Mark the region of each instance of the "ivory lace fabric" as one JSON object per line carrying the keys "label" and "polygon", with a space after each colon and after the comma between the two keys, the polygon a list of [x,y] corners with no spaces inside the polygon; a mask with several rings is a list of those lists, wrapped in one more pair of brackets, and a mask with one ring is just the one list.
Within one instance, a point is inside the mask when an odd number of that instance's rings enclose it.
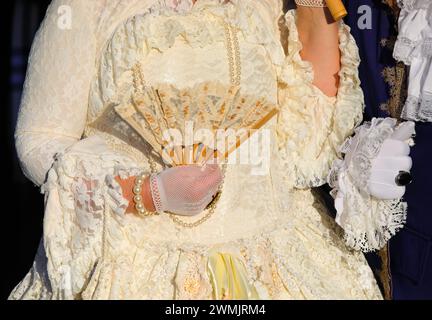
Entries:
{"label": "ivory lace fabric", "polygon": [[394,54],[395,59],[401,61],[410,66],[408,96],[401,117],[407,120],[432,122],[432,2],[428,0],[399,0],[398,3],[401,8],[401,13],[399,17],[399,35],[394,50]]}
{"label": "ivory lace fabric", "polygon": [[[194,5],[188,0],[92,0],[54,0],[51,5],[33,46],[16,135],[17,148],[24,172],[44,193],[46,202],[43,239],[32,269],[10,295],[11,299],[213,299],[247,298],[254,299],[381,299],[373,274],[361,253],[350,251],[345,245],[334,222],[327,216],[325,207],[314,196],[310,188],[324,183],[331,164],[338,156],[336,150],[362,118],[363,98],[357,74],[359,59],[354,41],[345,25],[340,27],[340,46],[342,53],[341,81],[338,96],[330,99],[312,85],[313,73],[311,65],[300,58],[301,45],[296,28],[294,10],[283,16],[281,2],[274,0],[200,0]],[[131,67],[140,61],[147,83],[167,82],[181,87],[192,86],[199,82],[216,80],[229,84],[230,79],[224,31],[224,22],[237,29],[241,61],[241,88],[247,93],[262,96],[282,107],[281,113],[263,128],[271,133],[271,162],[268,170],[257,175],[253,164],[228,164],[222,195],[214,213],[206,222],[191,230],[176,224],[165,214],[144,219],[123,213],[127,205],[114,179],[115,175],[127,176],[150,171],[149,156],[155,159],[159,171],[162,165],[155,153],[123,122],[112,113],[112,107],[131,96]],[[73,21],[71,30],[60,30],[57,24],[58,8],[61,4],[72,7]],[[281,17],[290,35],[281,41],[278,25]],[[188,222],[199,220],[200,216],[182,219]],[[282,43],[288,44],[286,56]]]}

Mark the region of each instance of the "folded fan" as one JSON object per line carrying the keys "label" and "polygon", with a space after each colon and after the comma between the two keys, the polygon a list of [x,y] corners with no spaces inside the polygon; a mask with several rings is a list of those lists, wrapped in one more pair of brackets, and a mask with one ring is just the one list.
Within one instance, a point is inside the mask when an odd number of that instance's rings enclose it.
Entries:
{"label": "folded fan", "polygon": [[180,89],[170,84],[160,84],[156,86],[147,86],[142,90],[134,93],[129,103],[116,106],[115,111],[127,123],[161,155],[167,165],[201,164],[210,160],[222,161],[253,133],[271,119],[278,111],[278,107],[262,98],[242,94],[238,86],[229,86],[216,82],[202,82],[191,88]]}

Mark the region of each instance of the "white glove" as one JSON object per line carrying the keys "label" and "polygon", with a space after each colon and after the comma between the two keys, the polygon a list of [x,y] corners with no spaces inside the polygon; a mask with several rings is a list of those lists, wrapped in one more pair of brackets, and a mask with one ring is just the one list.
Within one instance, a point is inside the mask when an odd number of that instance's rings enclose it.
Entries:
{"label": "white glove", "polygon": [[368,183],[368,187],[371,195],[379,199],[387,200],[400,198],[405,194],[406,188],[405,186],[398,186],[396,183],[396,178],[400,171],[410,172],[412,165],[412,160],[409,156],[410,148],[407,142],[414,134],[414,122],[404,122],[397,128],[390,138],[386,139],[382,145],[378,156],[372,160],[372,166]]}
{"label": "white glove", "polygon": [[391,118],[379,119],[374,118],[372,123],[367,123],[356,129],[356,135],[347,141],[346,145],[342,147],[345,158],[342,166],[347,168],[352,180],[362,192],[365,192],[378,199],[385,200],[398,199],[402,197],[406,190],[405,186],[399,186],[396,182],[396,178],[401,171],[409,172],[412,166],[412,161],[409,156],[410,150],[409,142],[411,137],[415,134],[415,123],[410,121],[397,125],[396,120]]}
{"label": "white glove", "polygon": [[166,211],[181,215],[190,216],[198,214],[204,210],[208,204],[212,201],[213,197],[217,192],[222,182],[222,174],[218,165],[212,164],[207,164],[203,167],[196,165],[190,165],[174,167],[163,171],[156,176],[157,186],[157,190],[151,188],[152,195],[154,202],[158,197],[160,200],[160,207],[161,211]]}
{"label": "white glove", "polygon": [[343,160],[335,160],[328,176],[328,182],[333,189],[331,193],[335,200],[335,207],[337,212],[335,221],[343,228],[345,233],[344,238],[349,247],[366,252],[383,248],[389,239],[405,225],[407,205],[401,198],[405,192],[405,187],[397,184],[396,179],[402,171],[408,172],[411,168],[412,162],[409,156],[410,148],[409,144],[414,133],[414,122],[406,122],[399,124],[395,118],[373,118],[371,122],[367,122],[355,129],[355,136],[347,140],[341,147],[340,152],[346,156]]}

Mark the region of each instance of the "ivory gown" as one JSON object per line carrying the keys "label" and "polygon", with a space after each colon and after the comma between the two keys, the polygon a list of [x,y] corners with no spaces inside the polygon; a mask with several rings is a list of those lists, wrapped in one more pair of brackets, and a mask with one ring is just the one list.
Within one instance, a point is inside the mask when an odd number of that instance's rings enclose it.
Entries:
{"label": "ivory gown", "polygon": [[[295,24],[295,11],[282,14],[282,3],[277,0],[233,0],[224,4],[222,0],[200,0],[192,6],[191,0],[73,0],[55,0],[51,5],[33,46],[16,134],[17,148],[24,172],[35,184],[41,186],[46,200],[43,240],[31,270],[10,295],[11,299],[235,299],[381,299],[373,274],[361,253],[350,251],[344,244],[333,221],[327,216],[325,207],[313,196],[311,188],[325,183],[331,162],[338,157],[337,149],[362,118],[363,98],[357,74],[359,59],[357,48],[346,25],[340,27],[340,47],[343,56],[338,98],[328,98],[312,85],[313,73],[311,65],[300,58],[301,47]],[[212,216],[196,228],[186,228],[177,224],[166,214],[144,219],[124,214],[126,203],[112,177],[134,175],[143,170],[149,174],[150,148],[139,140],[131,129],[112,112],[112,106],[130,98],[132,83],[131,67],[140,62],[147,83],[171,83],[183,88],[204,81],[216,80],[229,85],[231,71],[239,72],[242,90],[279,104],[282,111],[263,128],[271,132],[271,159],[269,172],[259,175],[251,174],[251,165],[228,165],[222,195]],[[226,27],[237,35],[241,69],[230,67],[228,56],[235,56],[236,42],[227,50]],[[181,219],[191,222],[203,217],[205,212],[196,217]],[[290,31],[279,33],[279,21]],[[71,13],[70,29],[65,21]],[[160,162],[155,158],[158,170],[162,169]]]}

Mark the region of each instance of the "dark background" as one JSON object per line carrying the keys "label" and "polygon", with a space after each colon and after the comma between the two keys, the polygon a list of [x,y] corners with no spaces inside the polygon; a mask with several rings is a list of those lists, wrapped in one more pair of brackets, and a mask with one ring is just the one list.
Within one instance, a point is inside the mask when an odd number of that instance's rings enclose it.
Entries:
{"label": "dark background", "polygon": [[35,186],[24,177],[19,166],[15,151],[13,135],[27,64],[27,60],[33,38],[51,0],[7,0],[1,2],[0,27],[2,38],[0,77],[0,82],[1,105],[0,110],[1,150],[0,157],[3,170],[2,175],[2,208],[1,231],[3,238],[2,263],[4,270],[1,277],[1,300],[6,299],[12,289],[24,276],[30,268],[42,233],[43,197]]}

